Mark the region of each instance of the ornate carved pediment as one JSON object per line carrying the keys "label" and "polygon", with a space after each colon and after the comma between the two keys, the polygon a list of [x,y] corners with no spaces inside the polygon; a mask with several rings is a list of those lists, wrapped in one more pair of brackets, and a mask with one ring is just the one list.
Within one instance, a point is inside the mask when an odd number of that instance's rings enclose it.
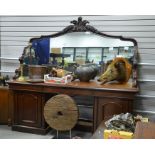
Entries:
{"label": "ornate carved pediment", "polygon": [[89,21],[85,20],[82,20],[82,17],[78,17],[78,20],[72,20],[70,23],[73,25],[70,25],[65,28],[61,31],[57,33],[49,35],[43,35],[38,38],[31,38],[29,42],[31,43],[34,40],[44,38],[52,38],[60,36],[68,33],[75,32],[84,32],[88,31],[101,36],[106,37],[116,38],[122,40],[126,41],[130,41],[134,43],[134,46],[137,46],[137,41],[135,39],[131,38],[126,38],[122,36],[118,36],[110,35],[104,33],[98,30],[92,26],[87,24],[89,24]]}
{"label": "ornate carved pediment", "polygon": [[137,85],[136,81],[137,77],[137,71],[136,73],[137,65],[137,56],[138,50],[137,41],[135,39],[121,36],[111,35],[104,33],[101,31],[95,28],[89,24],[89,21],[81,19],[83,18],[79,16],[77,20],[72,20],[70,25],[66,27],[62,30],[56,33],[48,35],[43,35],[38,38],[31,38],[29,42],[31,43],[35,40],[46,38],[53,38],[58,37],[64,35],[68,33],[77,32],[90,32],[90,34],[96,34],[97,36],[106,37],[104,38],[109,38],[118,39],[122,41],[128,41],[133,43],[134,49],[133,54],[134,52],[133,57],[133,62],[132,60],[133,67],[132,65],[133,71],[133,78],[135,82],[135,86]]}
{"label": "ornate carved pediment", "polygon": [[83,32],[90,31],[94,33],[100,32],[92,26],[86,24],[89,24],[89,21],[85,20],[82,20],[82,17],[78,17],[78,20],[74,20],[70,22],[72,25],[70,25],[65,28],[61,31],[58,33],[62,35],[63,34],[73,32]]}

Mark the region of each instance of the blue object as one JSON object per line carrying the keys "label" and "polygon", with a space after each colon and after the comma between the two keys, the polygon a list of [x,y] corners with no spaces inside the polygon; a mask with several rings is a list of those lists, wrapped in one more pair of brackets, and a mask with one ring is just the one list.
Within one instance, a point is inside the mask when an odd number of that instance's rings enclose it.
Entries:
{"label": "blue object", "polygon": [[32,42],[32,47],[34,48],[36,56],[39,60],[38,61],[38,65],[47,64],[49,63],[50,51],[50,38],[44,38],[42,39],[38,39],[37,41],[37,39]]}

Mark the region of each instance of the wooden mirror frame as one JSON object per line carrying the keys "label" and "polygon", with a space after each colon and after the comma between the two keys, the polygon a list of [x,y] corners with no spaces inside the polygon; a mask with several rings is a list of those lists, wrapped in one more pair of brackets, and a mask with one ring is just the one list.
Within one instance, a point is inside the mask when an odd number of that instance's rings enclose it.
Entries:
{"label": "wooden mirror frame", "polygon": [[87,24],[89,24],[89,21],[85,20],[82,20],[82,17],[78,17],[78,20],[74,20],[70,22],[72,24],[66,27],[61,31],[58,32],[54,34],[48,35],[43,35],[37,38],[31,38],[29,41],[29,43],[31,43],[35,40],[46,38],[52,38],[61,36],[68,33],[77,32],[91,32],[95,34],[103,37],[107,37],[112,38],[119,39],[123,41],[129,41],[133,43],[134,47],[133,52],[134,52],[132,66],[132,85],[133,87],[137,87],[137,69],[138,53],[138,45],[136,40],[132,38],[129,38],[121,36],[109,35],[101,32],[92,26]]}

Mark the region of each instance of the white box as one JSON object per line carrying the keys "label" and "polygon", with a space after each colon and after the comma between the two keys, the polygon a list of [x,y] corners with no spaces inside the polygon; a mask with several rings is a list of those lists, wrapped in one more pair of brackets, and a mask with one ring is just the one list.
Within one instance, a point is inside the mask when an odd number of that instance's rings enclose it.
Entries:
{"label": "white box", "polygon": [[45,83],[58,84],[65,84],[71,82],[73,78],[72,75],[67,75],[61,78],[57,77],[50,77],[49,74],[45,74],[44,77],[44,81]]}

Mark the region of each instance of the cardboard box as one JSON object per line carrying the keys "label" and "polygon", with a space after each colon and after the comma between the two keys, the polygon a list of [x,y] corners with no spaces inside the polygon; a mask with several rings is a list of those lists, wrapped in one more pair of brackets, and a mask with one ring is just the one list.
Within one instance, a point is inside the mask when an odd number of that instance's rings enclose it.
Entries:
{"label": "cardboard box", "polygon": [[60,54],[61,52],[61,48],[51,48],[51,53]]}
{"label": "cardboard box", "polygon": [[132,139],[133,137],[133,133],[131,132],[122,131],[112,130],[104,130],[104,139]]}

